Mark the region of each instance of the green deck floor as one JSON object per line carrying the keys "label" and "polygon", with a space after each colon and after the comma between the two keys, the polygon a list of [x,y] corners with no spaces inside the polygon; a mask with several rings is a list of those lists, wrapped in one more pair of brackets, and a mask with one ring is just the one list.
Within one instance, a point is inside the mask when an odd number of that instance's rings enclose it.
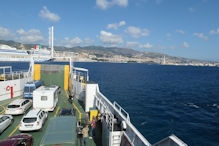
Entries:
{"label": "green deck floor", "polygon": [[[53,112],[49,112],[48,118],[41,131],[29,132],[28,133],[32,135],[34,139],[34,141],[33,145],[35,146],[39,146],[39,145],[44,134],[49,123],[51,117],[55,117],[57,114],[55,113],[58,113],[59,109],[66,108],[74,108],[74,106],[68,102],[66,94],[64,90],[62,90],[62,92],[60,96],[59,95],[59,100],[58,104],[54,110]],[[20,134],[19,133],[18,126],[23,115],[18,115],[20,116],[13,116],[14,120],[13,124],[6,129],[0,136],[0,140],[2,140],[6,138],[10,135]],[[91,146],[102,145],[100,144],[101,140],[100,135],[101,132],[97,132],[98,130],[98,125],[97,128],[96,133],[95,131],[96,137],[93,139],[88,139],[88,143],[87,146]],[[5,107],[13,100],[19,98],[23,98],[21,97],[17,97],[17,98],[1,101],[0,102],[0,114],[4,108]],[[75,100],[74,103],[74,105],[78,108],[82,115],[82,119],[85,114],[84,110],[77,100]],[[79,136],[78,139],[77,146],[81,146],[81,139]],[[76,117],[79,118],[78,115],[79,115],[76,109]]]}

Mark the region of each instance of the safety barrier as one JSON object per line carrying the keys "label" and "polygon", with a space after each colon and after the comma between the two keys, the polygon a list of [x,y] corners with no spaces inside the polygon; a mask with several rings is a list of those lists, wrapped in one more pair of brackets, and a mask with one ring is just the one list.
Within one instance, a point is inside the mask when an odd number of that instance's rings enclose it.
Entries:
{"label": "safety barrier", "polygon": [[[131,145],[135,145],[142,146],[146,145],[149,146],[151,145],[145,138],[135,127],[130,121],[130,119],[129,115],[118,103],[114,102],[113,104],[100,92],[98,86],[95,98],[95,105],[101,113],[108,115],[108,122],[106,122],[108,126],[109,129],[113,130],[113,120],[114,116],[115,116],[121,120],[119,121],[125,121],[127,125],[127,128],[125,132],[124,130],[124,134],[129,141]],[[112,114],[113,116],[113,117],[111,116]]]}

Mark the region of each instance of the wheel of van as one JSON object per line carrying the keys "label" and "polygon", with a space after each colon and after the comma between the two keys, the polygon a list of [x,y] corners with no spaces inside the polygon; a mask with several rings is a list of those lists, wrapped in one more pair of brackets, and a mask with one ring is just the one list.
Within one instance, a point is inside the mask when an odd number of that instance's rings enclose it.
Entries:
{"label": "wheel of van", "polygon": [[42,127],[37,131],[41,132],[42,131]]}

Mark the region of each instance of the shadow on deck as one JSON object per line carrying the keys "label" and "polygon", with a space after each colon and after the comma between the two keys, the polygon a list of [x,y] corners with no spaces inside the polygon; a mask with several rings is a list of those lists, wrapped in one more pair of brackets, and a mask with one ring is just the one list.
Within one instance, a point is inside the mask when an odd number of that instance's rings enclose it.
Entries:
{"label": "shadow on deck", "polygon": [[[73,106],[73,107],[76,112],[76,119],[79,121],[81,121],[81,126],[84,127],[86,126],[86,122],[85,118],[86,114],[83,101],[80,101],[76,99],[74,99],[73,104],[72,102]],[[89,137],[88,140],[87,146],[102,146],[102,126],[101,121],[97,121],[96,123],[96,127],[94,131],[94,134],[91,140]],[[77,134],[77,141],[76,145],[78,146],[82,146],[85,144],[82,144],[82,135]],[[81,113],[81,120],[79,114],[79,113]],[[89,130],[91,129],[89,124]],[[68,98],[68,96],[65,97]],[[90,134],[90,131],[89,132]]]}

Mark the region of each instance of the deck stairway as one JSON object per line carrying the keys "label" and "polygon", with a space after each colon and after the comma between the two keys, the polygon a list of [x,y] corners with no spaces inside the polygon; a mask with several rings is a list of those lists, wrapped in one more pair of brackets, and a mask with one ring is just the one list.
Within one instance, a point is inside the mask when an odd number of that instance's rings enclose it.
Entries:
{"label": "deck stairway", "polygon": [[121,137],[120,132],[114,132],[114,135],[112,137],[112,146],[120,146],[121,141]]}

